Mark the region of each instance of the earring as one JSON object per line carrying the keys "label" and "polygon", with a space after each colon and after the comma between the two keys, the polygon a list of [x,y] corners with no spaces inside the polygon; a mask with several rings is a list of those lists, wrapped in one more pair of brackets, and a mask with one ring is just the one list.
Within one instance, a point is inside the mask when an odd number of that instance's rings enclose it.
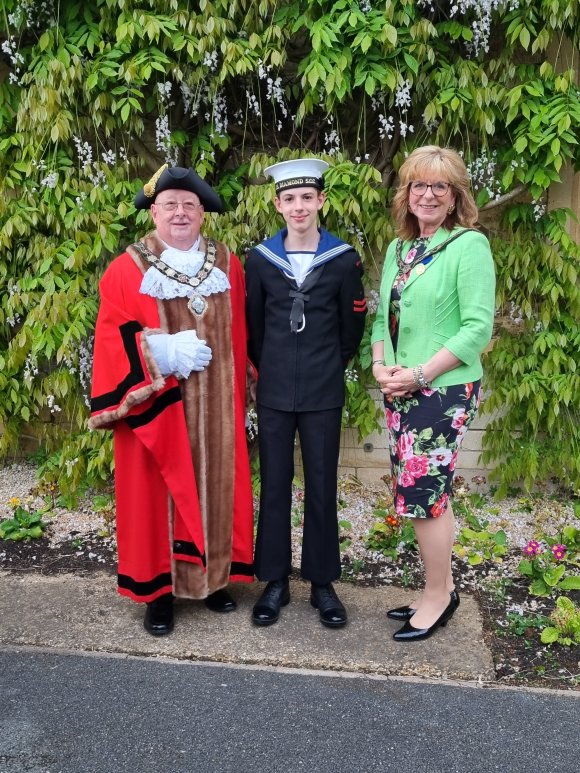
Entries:
{"label": "earring", "polygon": [[448,215],[450,215],[454,212],[455,208],[455,205],[453,204],[451,204],[448,209],[447,212]]}

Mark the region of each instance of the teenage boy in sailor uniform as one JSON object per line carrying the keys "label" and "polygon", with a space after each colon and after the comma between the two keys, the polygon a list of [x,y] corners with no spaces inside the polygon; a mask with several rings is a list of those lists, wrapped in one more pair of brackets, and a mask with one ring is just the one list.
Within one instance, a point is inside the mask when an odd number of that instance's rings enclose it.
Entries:
{"label": "teenage boy in sailor uniform", "polygon": [[258,368],[257,405],[261,482],[260,510],[255,555],[255,575],[268,583],[253,609],[252,620],[257,625],[271,625],[278,620],[281,607],[290,601],[288,577],[291,571],[291,490],[294,473],[295,434],[299,433],[305,478],[304,523],[301,569],[302,578],[311,581],[311,604],[318,609],[321,622],[330,628],[346,625],[346,612],[331,583],[341,575],[337,518],[337,473],[344,394],[344,370],[355,353],[363,335],[366,311],[361,259],[353,248],[318,226],[318,214],[325,201],[322,176],[329,165],[318,159],[302,159],[278,163],[265,169],[276,183],[275,205],[287,226],[269,239],[251,249],[246,259],[247,314],[250,357]]}

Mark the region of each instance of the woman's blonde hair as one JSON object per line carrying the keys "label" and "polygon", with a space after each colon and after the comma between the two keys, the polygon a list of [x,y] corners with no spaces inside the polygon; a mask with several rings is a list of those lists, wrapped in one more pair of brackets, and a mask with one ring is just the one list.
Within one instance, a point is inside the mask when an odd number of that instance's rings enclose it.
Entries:
{"label": "woman's blonde hair", "polygon": [[456,151],[433,145],[416,148],[404,162],[399,171],[399,184],[392,203],[392,211],[396,226],[397,235],[406,240],[415,239],[420,233],[419,225],[416,217],[408,207],[410,182],[421,179],[427,174],[430,178],[447,182],[451,185],[456,196],[454,212],[448,214],[442,225],[449,230],[456,226],[473,227],[478,218],[478,210],[470,190],[470,180],[464,161]]}

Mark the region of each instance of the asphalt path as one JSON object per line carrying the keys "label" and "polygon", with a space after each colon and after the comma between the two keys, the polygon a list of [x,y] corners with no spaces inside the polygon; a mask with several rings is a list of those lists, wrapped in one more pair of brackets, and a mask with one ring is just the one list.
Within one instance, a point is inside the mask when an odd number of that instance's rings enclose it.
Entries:
{"label": "asphalt path", "polygon": [[576,773],[580,768],[580,701],[575,696],[544,691],[484,689],[449,684],[299,671],[290,673],[277,670],[103,655],[91,655],[8,648],[0,651],[0,773],[260,773],[300,771],[327,773],[389,771],[423,773],[486,773],[497,770],[512,773]]}

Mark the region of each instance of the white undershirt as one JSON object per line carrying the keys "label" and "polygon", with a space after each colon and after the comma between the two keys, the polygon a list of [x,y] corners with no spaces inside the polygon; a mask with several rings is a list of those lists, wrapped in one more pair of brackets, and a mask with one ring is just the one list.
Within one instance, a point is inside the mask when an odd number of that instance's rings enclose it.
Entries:
{"label": "white undershirt", "polygon": [[311,252],[285,251],[290,261],[295,279],[299,287],[302,284],[314,260],[316,253]]}

